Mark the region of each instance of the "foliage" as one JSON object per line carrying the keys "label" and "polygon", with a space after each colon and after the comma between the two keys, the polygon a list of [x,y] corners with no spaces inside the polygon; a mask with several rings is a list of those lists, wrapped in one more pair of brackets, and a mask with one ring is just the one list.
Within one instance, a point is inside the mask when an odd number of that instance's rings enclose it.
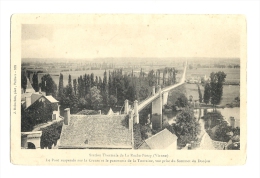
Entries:
{"label": "foliage", "polygon": [[133,126],[134,140],[134,148],[136,149],[141,145],[143,141],[142,142],[141,131],[141,127],[143,127],[139,124],[134,124]]}
{"label": "foliage", "polygon": [[86,102],[85,98],[80,98],[78,102],[78,106],[79,110],[83,110],[83,109],[87,108],[87,100]]}
{"label": "foliage", "polygon": [[33,118],[24,110],[26,109],[22,107],[22,104],[21,107],[21,132],[28,132],[32,130],[33,130],[34,122]]}
{"label": "foliage", "polygon": [[228,126],[227,122],[221,122],[218,126],[217,124],[217,128],[214,135],[214,140],[218,141],[227,142],[231,139],[231,136],[226,133],[232,132],[232,127],[230,126]]}
{"label": "foliage", "polygon": [[117,99],[114,95],[110,95],[109,100],[109,106],[111,107],[115,106],[116,102],[117,104]]}
{"label": "foliage", "polygon": [[77,80],[75,79],[73,79],[73,92],[76,97],[77,94]]}
{"label": "foliage", "polygon": [[141,136],[142,140],[145,140],[152,135],[152,131],[150,127],[147,125],[141,125]]}
{"label": "foliage", "polygon": [[51,96],[56,97],[57,87],[57,86],[50,75],[51,74],[48,74],[44,75],[41,79],[41,87],[42,91],[45,91],[46,93],[46,95],[53,95]]}
{"label": "foliage", "polygon": [[149,104],[147,107],[142,110],[139,114],[139,123],[142,125],[144,125],[148,123],[148,115],[150,114],[151,116],[152,112],[152,104]]}
{"label": "foliage", "polygon": [[79,112],[78,111],[77,115],[97,115],[100,113],[98,111],[92,110],[83,110]]}
{"label": "foliage", "polygon": [[198,86],[199,100],[200,103],[202,103],[202,95],[199,84],[196,86]]}
{"label": "foliage", "polygon": [[181,107],[182,108],[187,106],[188,105],[188,101],[187,97],[183,94],[182,94],[177,98],[177,102],[176,100],[175,104],[177,107]]}
{"label": "foliage", "polygon": [[47,148],[51,149],[53,144],[54,146],[56,145],[58,140],[60,137],[61,132],[62,128],[62,122],[57,122],[49,126],[42,129],[40,130],[42,130],[42,134],[40,143],[41,149],[43,149],[47,147]]}
{"label": "foliage", "polygon": [[201,128],[199,123],[194,116],[194,114],[192,110],[188,108],[186,108],[176,116],[176,122],[177,123],[173,124],[173,128],[176,135],[180,141],[178,142],[182,145],[186,145],[186,144],[191,142],[192,141],[197,141],[199,133],[200,135],[201,129]]}
{"label": "foliage", "polygon": [[63,75],[64,74],[60,73],[59,81],[58,92],[58,97],[61,98],[62,96],[64,91],[62,90],[64,90],[63,81]]}
{"label": "foliage", "polygon": [[223,121],[223,117],[221,113],[218,111],[214,111],[216,112],[206,112],[206,113],[203,118],[205,121],[205,129],[210,129],[221,123]]}
{"label": "foliage", "polygon": [[223,93],[223,83],[225,82],[226,74],[223,72],[215,72],[217,73],[212,72],[210,76],[210,80],[211,96],[211,105],[212,103],[214,107],[215,106],[219,104],[221,100]]}
{"label": "foliage", "polygon": [[207,83],[205,85],[204,94],[204,98],[203,96],[204,102],[204,103],[208,104],[210,102],[211,92],[210,85],[211,84]]}
{"label": "foliage", "polygon": [[39,90],[38,78],[38,74],[36,73],[34,73],[32,78],[33,84],[32,82],[32,86],[37,93]]}
{"label": "foliage", "polygon": [[148,89],[143,86],[142,86],[139,92],[139,99],[140,101],[144,100],[148,97],[148,93],[149,95]]}
{"label": "foliage", "polygon": [[26,71],[24,70],[22,70],[21,73],[21,87],[24,91],[25,92],[26,91],[27,83]]}
{"label": "foliage", "polygon": [[91,106],[92,109],[96,110],[101,109],[102,105],[102,97],[100,93],[100,90],[97,89],[97,87],[92,87],[90,90],[90,92],[86,97],[87,102],[89,102]]}

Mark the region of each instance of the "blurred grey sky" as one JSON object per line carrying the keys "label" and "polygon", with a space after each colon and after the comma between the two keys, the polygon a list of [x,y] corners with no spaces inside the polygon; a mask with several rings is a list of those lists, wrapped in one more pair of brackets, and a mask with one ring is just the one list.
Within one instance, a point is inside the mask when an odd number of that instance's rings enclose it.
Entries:
{"label": "blurred grey sky", "polygon": [[41,24],[22,24],[22,58],[86,58],[109,57],[204,57],[240,57],[240,41],[242,24],[240,16],[227,16],[223,15],[219,16],[201,15],[108,15],[94,16],[88,15],[85,21],[71,18],[66,21],[66,18],[60,20],[59,23],[49,23],[48,25],[49,20]]}

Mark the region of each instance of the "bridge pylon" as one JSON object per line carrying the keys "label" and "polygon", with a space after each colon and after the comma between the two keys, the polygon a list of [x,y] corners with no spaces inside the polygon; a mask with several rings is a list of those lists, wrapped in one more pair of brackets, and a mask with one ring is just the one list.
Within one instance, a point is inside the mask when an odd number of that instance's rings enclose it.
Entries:
{"label": "bridge pylon", "polygon": [[134,123],[138,123],[137,124],[139,123],[139,119],[138,106],[138,102],[136,99],[134,102]]}

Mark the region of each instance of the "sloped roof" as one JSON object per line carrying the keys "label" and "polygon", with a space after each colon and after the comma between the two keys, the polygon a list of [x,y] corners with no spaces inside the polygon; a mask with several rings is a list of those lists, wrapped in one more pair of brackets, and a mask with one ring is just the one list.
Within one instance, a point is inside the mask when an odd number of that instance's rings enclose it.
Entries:
{"label": "sloped roof", "polygon": [[33,93],[31,96],[31,104],[32,104],[36,101],[42,96],[44,95],[37,93]]}
{"label": "sloped roof", "polygon": [[62,130],[60,138],[60,144],[59,148],[132,148],[132,131],[128,127],[127,118],[126,120],[126,115],[71,115],[69,125],[63,124]]}
{"label": "sloped roof", "polygon": [[43,96],[47,99],[49,99],[47,100],[51,102],[52,103],[56,103],[60,101],[58,101],[50,95],[48,96]]}
{"label": "sloped roof", "polygon": [[165,129],[147,139],[142,143],[140,147],[144,148],[157,149],[165,149],[170,146],[173,142],[177,141],[177,136],[171,133],[168,129]]}

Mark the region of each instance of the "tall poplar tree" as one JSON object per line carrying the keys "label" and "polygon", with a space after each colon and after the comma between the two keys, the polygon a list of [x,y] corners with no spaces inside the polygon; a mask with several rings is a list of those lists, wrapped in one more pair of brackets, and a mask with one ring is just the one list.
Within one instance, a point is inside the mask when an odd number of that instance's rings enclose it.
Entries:
{"label": "tall poplar tree", "polygon": [[206,83],[204,89],[204,98],[203,96],[204,103],[208,104],[210,101],[211,93],[210,88],[210,84],[208,83]]}
{"label": "tall poplar tree", "polygon": [[63,79],[63,75],[64,74],[60,73],[59,81],[58,94],[58,95],[60,99],[63,95],[64,89]]}
{"label": "tall poplar tree", "polygon": [[39,90],[38,76],[38,74],[36,73],[34,73],[32,78],[33,84],[32,82],[32,86],[37,93]]}
{"label": "tall poplar tree", "polygon": [[216,110],[216,105],[220,104],[222,98],[223,92],[223,83],[225,82],[226,74],[223,72],[215,72],[217,73],[212,72],[210,76],[211,95],[211,102],[215,108]]}

